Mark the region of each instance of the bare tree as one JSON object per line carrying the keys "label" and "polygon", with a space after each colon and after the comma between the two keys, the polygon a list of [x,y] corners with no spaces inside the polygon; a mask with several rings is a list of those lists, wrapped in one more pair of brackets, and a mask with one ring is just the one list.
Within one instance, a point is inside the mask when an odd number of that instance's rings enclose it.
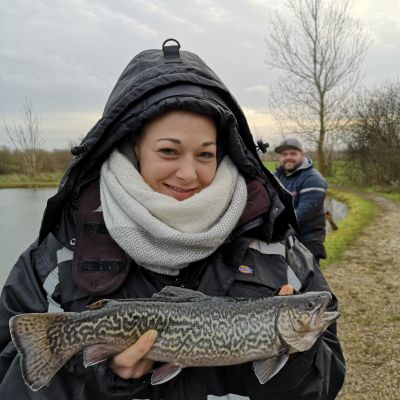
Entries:
{"label": "bare tree", "polygon": [[398,171],[400,163],[400,81],[387,81],[369,89],[360,90],[354,98],[353,106],[351,110],[352,120],[347,137],[349,155],[356,168],[348,168],[348,174],[358,171],[358,176],[349,176],[354,179],[358,179],[363,184],[390,187],[400,190],[400,180]]}
{"label": "bare tree", "polygon": [[21,153],[23,164],[23,170],[26,174],[36,176],[38,168],[38,154],[39,148],[46,142],[43,135],[39,128],[39,120],[36,113],[33,108],[32,103],[30,99],[25,99],[23,106],[23,122],[19,124],[14,123],[11,127],[4,120],[4,126],[7,137],[17,151]]}
{"label": "bare tree", "polygon": [[336,137],[334,133],[339,132],[344,121],[340,111],[345,101],[360,81],[360,67],[370,43],[362,25],[351,17],[350,12],[351,0],[286,0],[285,5],[289,12],[287,17],[278,11],[270,20],[270,31],[266,41],[268,54],[266,62],[268,66],[279,69],[283,73],[272,93],[271,99],[272,113],[289,123],[290,129],[304,135],[316,143],[319,168],[324,173],[328,173],[327,154],[328,147],[333,147]]}

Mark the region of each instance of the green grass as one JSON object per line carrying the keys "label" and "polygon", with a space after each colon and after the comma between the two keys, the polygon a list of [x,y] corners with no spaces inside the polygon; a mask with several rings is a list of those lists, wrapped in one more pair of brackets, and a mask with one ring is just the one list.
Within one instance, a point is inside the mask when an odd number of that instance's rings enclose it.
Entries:
{"label": "green grass", "polygon": [[400,204],[400,193],[395,193],[397,192],[391,193],[385,193],[381,192],[377,191],[379,192],[372,192],[374,193],[381,196],[385,197],[397,203],[398,204]]}
{"label": "green grass", "polygon": [[[348,188],[352,188],[356,190],[360,187],[354,183],[358,179],[357,173],[352,164],[348,161],[340,160],[334,161],[333,167],[332,176],[327,178],[330,184],[333,185],[342,186]],[[348,176],[350,172],[353,177]]]}
{"label": "green grass", "polygon": [[279,162],[277,161],[264,161],[263,163],[266,168],[271,172],[273,173],[277,168],[279,166]]}
{"label": "green grass", "polygon": [[[358,195],[343,190],[335,189],[328,189],[328,195],[339,201],[344,203],[348,206],[349,212],[347,217],[338,222],[339,230],[330,232],[327,236],[325,242],[328,258],[325,260],[321,260],[321,267],[325,268],[331,264],[338,261],[342,258],[344,251],[351,246],[360,235],[363,229],[369,225],[373,221],[377,211],[377,207],[375,203],[366,200]],[[333,177],[329,179],[329,184],[338,185],[358,191],[366,191],[366,188],[362,188],[355,185],[347,178],[345,169],[349,167],[349,163],[340,161],[335,164]],[[276,168],[279,162],[273,161],[267,161],[263,163],[272,173]],[[400,193],[378,193],[388,197],[395,201],[400,201]]]}
{"label": "green grass", "polygon": [[62,176],[62,172],[57,172],[55,173],[49,173],[39,174],[35,177],[30,176],[22,174],[12,174],[0,175],[0,188],[32,188],[53,187],[57,187],[59,183]]}
{"label": "green grass", "polygon": [[342,191],[330,189],[328,194],[337,200],[344,203],[348,206],[349,210],[348,216],[344,219],[338,222],[339,229],[328,234],[325,241],[328,258],[321,261],[321,267],[325,268],[331,264],[339,261],[342,257],[345,250],[351,246],[361,233],[375,218],[377,210],[377,206],[376,204],[366,200],[359,196],[354,194]]}

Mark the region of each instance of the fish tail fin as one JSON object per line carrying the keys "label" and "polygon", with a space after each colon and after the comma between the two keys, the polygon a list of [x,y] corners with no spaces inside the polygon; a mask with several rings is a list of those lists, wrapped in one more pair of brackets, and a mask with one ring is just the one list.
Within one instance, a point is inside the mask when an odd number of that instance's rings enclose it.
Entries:
{"label": "fish tail fin", "polygon": [[69,345],[62,339],[65,334],[65,329],[74,320],[73,313],[32,313],[18,315],[11,318],[9,323],[10,327],[11,336],[21,356],[21,368],[23,377],[26,383],[32,390],[36,391],[46,384],[65,363],[70,358],[83,347],[82,344],[74,345]]}

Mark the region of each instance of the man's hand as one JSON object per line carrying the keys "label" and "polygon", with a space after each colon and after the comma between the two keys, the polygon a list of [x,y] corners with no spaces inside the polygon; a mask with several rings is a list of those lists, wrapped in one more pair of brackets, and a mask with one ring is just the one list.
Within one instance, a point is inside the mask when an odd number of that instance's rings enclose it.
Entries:
{"label": "man's hand", "polygon": [[279,293],[277,294],[283,296],[287,295],[291,295],[294,294],[294,289],[290,284],[286,284],[281,287]]}
{"label": "man's hand", "polygon": [[137,379],[150,372],[154,362],[143,358],[149,351],[157,338],[158,333],[154,330],[149,330],[140,337],[135,343],[125,350],[111,358],[110,367],[115,374],[124,379]]}

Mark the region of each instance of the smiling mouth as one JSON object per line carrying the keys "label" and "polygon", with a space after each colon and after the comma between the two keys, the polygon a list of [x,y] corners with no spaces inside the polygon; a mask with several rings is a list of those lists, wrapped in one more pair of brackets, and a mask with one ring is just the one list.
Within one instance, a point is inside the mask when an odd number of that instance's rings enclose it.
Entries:
{"label": "smiling mouth", "polygon": [[196,190],[195,188],[185,189],[176,187],[171,185],[165,184],[165,186],[169,189],[182,193],[190,193]]}
{"label": "smiling mouth", "polygon": [[164,184],[164,185],[171,196],[180,201],[184,200],[191,197],[192,196],[197,192],[197,188],[190,188],[190,189],[173,186],[168,184]]}

